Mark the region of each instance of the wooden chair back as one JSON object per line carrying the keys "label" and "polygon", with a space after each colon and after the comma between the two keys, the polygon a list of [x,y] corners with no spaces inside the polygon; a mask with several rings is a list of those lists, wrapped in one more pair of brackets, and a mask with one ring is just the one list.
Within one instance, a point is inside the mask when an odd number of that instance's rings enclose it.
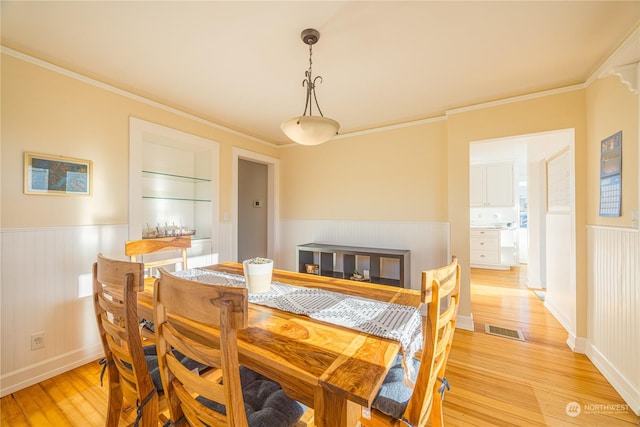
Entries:
{"label": "wooden chair back", "polygon": [[145,427],[157,426],[159,411],[158,397],[147,367],[139,331],[137,309],[137,293],[144,290],[144,264],[110,259],[99,254],[93,266],[93,286],[94,306],[97,324],[105,355],[104,362],[108,371],[109,389],[108,411],[106,425],[110,427],[118,425],[124,398],[131,406],[144,401],[139,426]]}
{"label": "wooden chair back", "polygon": [[[172,422],[176,422],[184,417],[190,425],[230,426],[237,427],[247,426],[247,422],[240,379],[237,345],[237,331],[248,326],[248,296],[247,289],[201,283],[176,277],[161,268],[160,278],[156,280],[154,290],[154,314],[159,362],[164,389],[168,399]],[[174,323],[176,317],[210,325],[219,339],[205,341],[184,335]],[[183,367],[172,353],[173,349],[194,360],[217,369],[205,376],[201,376]],[[226,407],[226,416],[212,410],[198,401],[198,397],[220,403]]]}
{"label": "wooden chair back", "polygon": [[429,419],[433,427],[443,426],[442,400],[438,391],[443,385],[445,370],[454,334],[459,303],[460,275],[460,267],[455,256],[451,263],[446,266],[422,272],[422,291],[423,301],[429,301],[424,329],[424,344],[420,365],[413,392],[404,415],[405,419],[412,425],[425,425]]}
{"label": "wooden chair back", "polygon": [[187,249],[191,247],[191,236],[181,236],[177,237],[170,237],[135,240],[125,242],[125,255],[129,256],[132,262],[136,262],[139,256],[160,252],[180,250],[180,257],[174,257],[151,261],[144,261],[145,269],[149,269],[151,274],[153,268],[171,265],[181,264],[183,270],[188,268],[187,263]]}

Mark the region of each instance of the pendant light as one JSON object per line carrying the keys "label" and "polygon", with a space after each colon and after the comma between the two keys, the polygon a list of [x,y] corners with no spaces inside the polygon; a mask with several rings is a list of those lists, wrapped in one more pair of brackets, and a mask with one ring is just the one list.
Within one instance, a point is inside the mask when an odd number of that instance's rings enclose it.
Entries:
{"label": "pendant light", "polygon": [[[304,145],[317,145],[325,142],[337,134],[340,126],[338,122],[332,119],[324,117],[319,106],[316,96],[315,90],[316,80],[323,81],[321,76],[312,77],[312,47],[318,40],[320,35],[319,31],[312,29],[305,29],[301,34],[302,41],[309,46],[309,67],[305,74],[305,79],[302,83],[306,90],[306,99],[304,112],[302,116],[292,118],[283,122],[281,128],[287,137],[297,143]],[[320,115],[316,116],[312,115],[312,108],[314,101]]]}

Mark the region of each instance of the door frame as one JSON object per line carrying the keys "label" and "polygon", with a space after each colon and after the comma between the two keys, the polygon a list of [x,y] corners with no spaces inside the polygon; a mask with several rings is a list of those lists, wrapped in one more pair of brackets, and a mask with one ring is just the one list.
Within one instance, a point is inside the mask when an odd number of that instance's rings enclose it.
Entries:
{"label": "door frame", "polygon": [[[536,145],[537,154],[533,157],[539,162],[545,162],[559,151],[568,150],[570,162],[570,207],[568,213],[570,217],[570,250],[568,263],[570,287],[574,294],[571,302],[560,306],[554,305],[545,299],[545,306],[568,332],[569,336],[567,343],[574,351],[581,352],[581,344],[576,338],[577,324],[577,314],[580,310],[578,297],[576,289],[577,260],[576,245],[576,193],[575,188],[576,184],[575,157],[575,129],[569,128],[519,135],[515,135],[491,139],[470,141],[469,145],[494,142],[506,143],[519,141],[527,146]],[[548,213],[546,207],[546,172],[539,177],[543,180],[545,199],[538,201],[544,209],[541,220],[546,222]],[[543,240],[545,255],[549,246],[545,236]],[[531,163],[531,150],[527,148],[527,163]],[[531,197],[529,197],[529,208],[532,208]],[[471,152],[468,165],[471,169]],[[548,273],[545,264],[545,277]],[[566,310],[570,314],[567,319]],[[550,284],[546,283],[547,290]]]}
{"label": "door frame", "polygon": [[232,225],[231,253],[234,261],[238,261],[238,168],[239,160],[246,160],[267,165],[267,232],[267,257],[274,260],[278,243],[279,193],[279,159],[270,156],[235,147],[232,147],[232,213],[231,217]]}

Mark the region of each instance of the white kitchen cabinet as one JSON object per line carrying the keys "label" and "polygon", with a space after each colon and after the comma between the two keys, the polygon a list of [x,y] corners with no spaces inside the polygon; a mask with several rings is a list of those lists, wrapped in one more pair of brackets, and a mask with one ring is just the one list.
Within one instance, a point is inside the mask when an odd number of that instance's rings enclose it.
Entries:
{"label": "white kitchen cabinet", "polygon": [[470,173],[470,207],[509,207],[514,205],[513,172],[513,167],[512,163],[500,163],[496,164],[477,165],[471,166]]}
{"label": "white kitchen cabinet", "polygon": [[486,228],[472,228],[470,232],[470,253],[471,267],[480,268],[508,270],[513,265],[517,265],[519,261],[518,254],[518,242],[516,234],[517,230],[508,229]]}

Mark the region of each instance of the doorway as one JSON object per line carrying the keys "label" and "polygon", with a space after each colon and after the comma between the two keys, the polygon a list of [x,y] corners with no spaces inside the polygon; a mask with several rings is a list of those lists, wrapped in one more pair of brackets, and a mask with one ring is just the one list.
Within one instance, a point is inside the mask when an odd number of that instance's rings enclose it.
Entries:
{"label": "doorway", "polygon": [[231,251],[233,260],[238,261],[258,256],[274,259],[277,238],[278,198],[279,160],[274,158],[239,148],[232,148],[232,224]]}
{"label": "doorway", "polygon": [[244,159],[238,159],[238,202],[237,206],[238,218],[238,260],[244,260],[257,257],[267,257],[267,223],[268,217],[266,207],[268,201],[267,174],[267,165]]}
{"label": "doorway", "polygon": [[[575,187],[574,150],[574,129],[517,136],[487,141],[472,142],[470,149],[470,163],[513,162],[515,170],[514,177],[514,209],[518,210],[518,228],[525,238],[520,239],[521,244],[526,244],[527,274],[527,287],[546,290],[545,306],[572,335],[575,331],[576,296],[575,288],[576,253],[575,248]],[[563,171],[568,175],[567,206],[563,212],[549,211],[547,204],[549,187],[547,180],[549,163],[560,154],[565,152],[567,161]]]}

